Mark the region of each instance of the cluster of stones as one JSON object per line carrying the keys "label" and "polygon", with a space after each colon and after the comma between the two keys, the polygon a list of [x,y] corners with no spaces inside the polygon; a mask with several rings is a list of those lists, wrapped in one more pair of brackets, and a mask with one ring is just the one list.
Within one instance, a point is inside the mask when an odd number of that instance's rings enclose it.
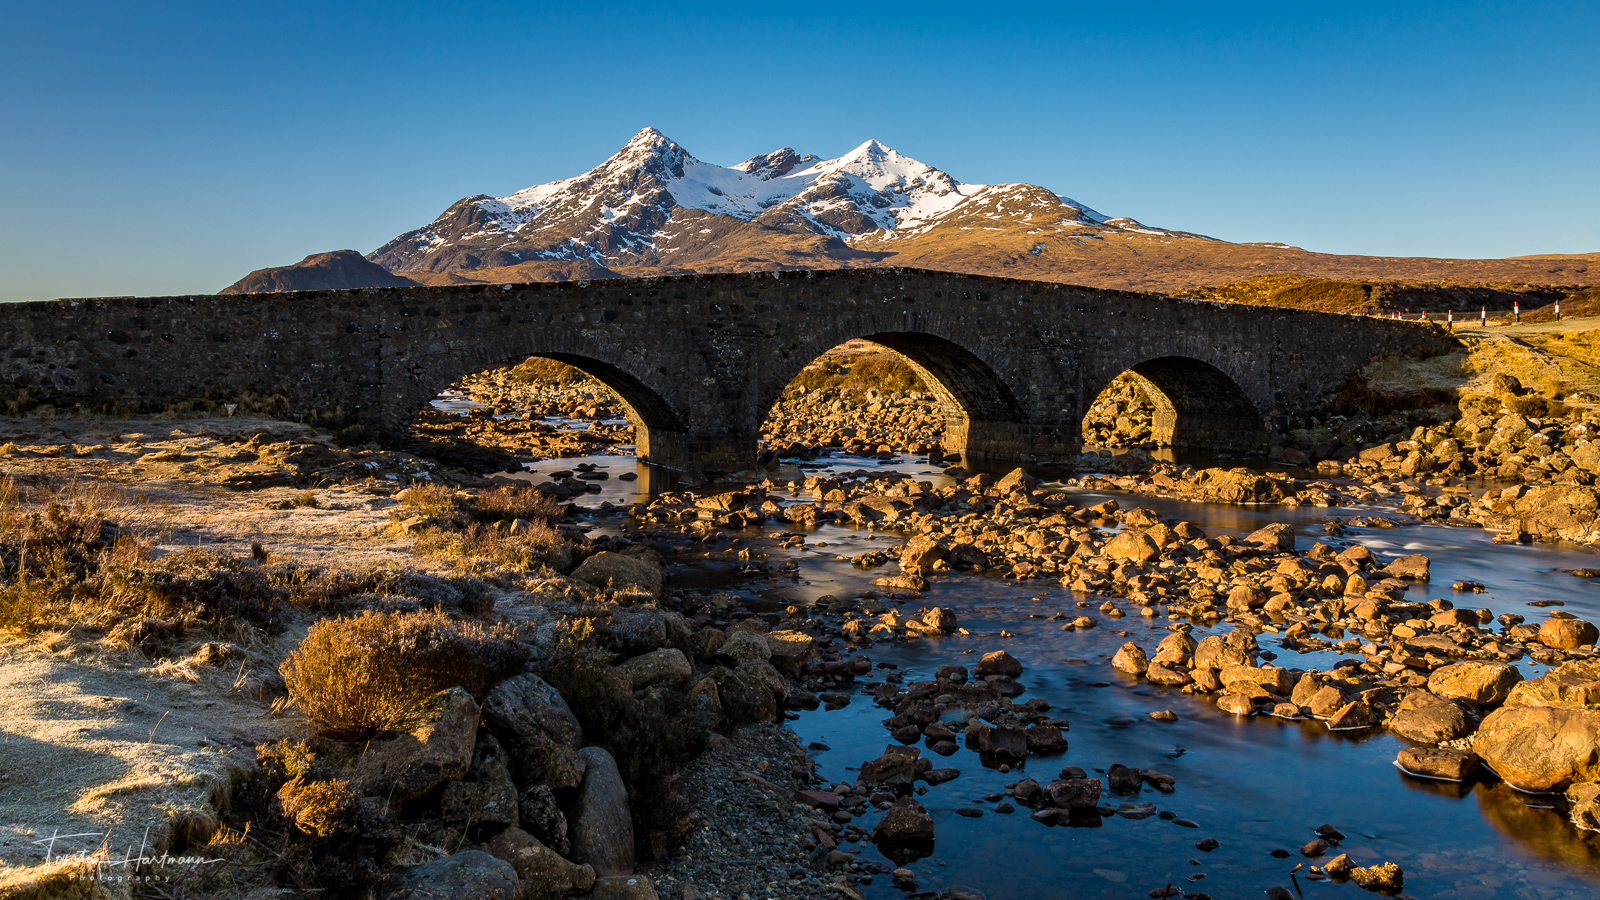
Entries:
{"label": "cluster of stones", "polygon": [[938,448],[946,426],[934,396],[912,392],[881,392],[873,388],[859,395],[835,389],[807,390],[799,386],[785,393],[763,422],[762,439],[768,449],[785,458],[813,456],[825,448],[841,448],[851,454],[927,453]]}
{"label": "cluster of stones", "polygon": [[1153,422],[1155,408],[1137,377],[1125,372],[1112,381],[1089,408],[1082,423],[1084,445],[1094,447],[1126,447],[1147,444],[1154,439]]}

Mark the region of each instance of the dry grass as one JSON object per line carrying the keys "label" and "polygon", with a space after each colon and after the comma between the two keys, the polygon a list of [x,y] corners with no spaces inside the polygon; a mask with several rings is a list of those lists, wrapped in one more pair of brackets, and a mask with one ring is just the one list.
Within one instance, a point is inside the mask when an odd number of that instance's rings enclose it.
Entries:
{"label": "dry grass", "polygon": [[809,391],[832,389],[848,394],[863,394],[873,389],[885,392],[900,392],[905,391],[926,392],[927,388],[912,367],[896,353],[882,348],[860,351],[836,349],[823,356],[802,371],[790,384],[786,390],[791,391],[802,387]]}
{"label": "dry grass", "polygon": [[458,531],[441,528],[425,529],[419,533],[413,550],[418,554],[446,561],[481,560],[521,571],[535,570],[547,566],[564,569],[572,554],[569,545],[553,528],[542,520],[536,520],[515,533],[485,525],[475,524]]}
{"label": "dry grass", "polygon": [[481,492],[471,501],[478,519],[485,521],[508,521],[518,519],[539,522],[550,522],[560,517],[565,512],[565,505],[531,485],[501,485]]}
{"label": "dry grass", "polygon": [[403,727],[423,699],[457,685],[481,699],[491,685],[520,671],[531,655],[510,626],[455,619],[440,612],[370,613],[317,622],[280,668],[293,702],[328,735],[356,740],[382,730]]}
{"label": "dry grass", "polygon": [[531,357],[509,370],[508,380],[520,384],[549,389],[563,389],[588,383],[594,379],[575,367],[553,360],[541,357]]}

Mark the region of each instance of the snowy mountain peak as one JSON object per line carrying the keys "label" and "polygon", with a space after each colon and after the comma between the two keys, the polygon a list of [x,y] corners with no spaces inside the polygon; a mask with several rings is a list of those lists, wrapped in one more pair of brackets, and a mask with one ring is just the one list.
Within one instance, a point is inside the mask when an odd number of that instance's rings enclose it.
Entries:
{"label": "snowy mountain peak", "polygon": [[576,177],[533,186],[504,197],[471,196],[456,203],[430,225],[399,236],[369,257],[392,271],[448,271],[540,261],[582,261],[603,265],[660,265],[689,246],[716,245],[717,235],[739,227],[764,227],[762,234],[821,236],[852,245],[870,238],[875,244],[918,235],[961,217],[960,229],[989,228],[972,222],[1006,222],[1025,206],[1028,224],[1043,227],[1119,227],[1119,221],[1130,222],[1129,230],[1161,234],[1129,220],[1108,220],[1076,202],[1030,185],[968,185],[873,138],[835,159],[822,159],[785,147],[727,168],[703,162],[653,127],[645,127],[600,165]]}

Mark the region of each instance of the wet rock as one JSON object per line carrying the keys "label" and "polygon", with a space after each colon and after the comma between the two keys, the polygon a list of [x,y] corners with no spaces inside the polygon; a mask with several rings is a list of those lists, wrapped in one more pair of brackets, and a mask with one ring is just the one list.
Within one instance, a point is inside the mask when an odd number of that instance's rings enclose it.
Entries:
{"label": "wet rock", "polygon": [[1123,644],[1112,658],[1112,666],[1121,671],[1136,675],[1143,675],[1149,667],[1149,662],[1144,650],[1131,641]]}
{"label": "wet rock", "polygon": [[1398,736],[1421,743],[1434,744],[1458,738],[1470,733],[1476,723],[1457,705],[1448,701],[1437,701],[1399,710],[1388,722],[1389,729]]}
{"label": "wet rock", "polygon": [[1569,807],[1569,818],[1577,827],[1590,831],[1600,831],[1600,783],[1582,783],[1571,786],[1565,794]]}
{"label": "wet rock", "polygon": [[1430,581],[1430,560],[1426,555],[1414,554],[1395,559],[1385,566],[1383,571],[1393,577],[1423,582]]}
{"label": "wet rock", "polygon": [[1068,750],[1068,742],[1062,733],[1060,727],[1048,725],[1034,725],[1025,729],[1026,745],[1029,752],[1040,754],[1060,753]]}
{"label": "wet rock", "polygon": [[1307,858],[1317,858],[1325,854],[1329,848],[1328,841],[1319,838],[1308,842],[1300,848],[1300,852]]}
{"label": "wet rock", "polygon": [[1504,707],[1486,716],[1474,737],[1472,748],[1499,776],[1516,788],[1532,791],[1562,791],[1573,783],[1600,781],[1600,711],[1539,707]]}
{"label": "wet rock", "polygon": [[870,784],[879,784],[889,786],[908,786],[914,783],[916,776],[915,770],[920,751],[915,747],[888,746],[880,757],[863,763],[860,772],[861,780]]}
{"label": "wet rock", "polygon": [[1495,706],[1504,703],[1515,685],[1524,678],[1516,667],[1506,663],[1478,661],[1464,661],[1447,665],[1435,670],[1428,678],[1428,690],[1439,697],[1464,700],[1484,707]]}
{"label": "wet rock", "polygon": [[1150,718],[1156,721],[1167,722],[1173,722],[1178,721],[1179,717],[1173,710],[1159,710],[1153,711],[1148,714]]}
{"label": "wet rock", "polygon": [[567,895],[586,892],[594,887],[596,875],[593,868],[586,864],[573,864],[532,835],[514,826],[500,832],[490,843],[489,848],[494,857],[507,863],[514,869],[522,888],[522,900],[556,900]]}
{"label": "wet rock", "polygon": [[1539,706],[1570,708],[1600,709],[1600,661],[1578,660],[1565,663],[1536,678],[1521,682],[1514,686],[1505,701],[1506,707]]}
{"label": "wet rock", "polygon": [[1144,673],[1146,680],[1153,684],[1170,687],[1180,687],[1194,680],[1188,671],[1176,665],[1160,663],[1151,663]]}
{"label": "wet rock", "polygon": [[1390,862],[1376,866],[1352,868],[1349,873],[1349,879],[1367,890],[1388,893],[1396,893],[1403,889],[1403,871],[1398,864]]}
{"label": "wet rock", "polygon": [[1362,701],[1355,701],[1345,705],[1333,713],[1327,720],[1327,725],[1330,730],[1353,730],[1374,727],[1381,723],[1381,718],[1372,708]]}
{"label": "wet rock", "polygon": [[517,900],[520,886],[517,872],[511,864],[478,850],[466,850],[426,864],[409,868],[399,875],[399,888],[387,895],[386,900],[431,900],[442,897],[458,900]]}
{"label": "wet rock", "polygon": [[994,726],[976,719],[969,724],[965,732],[966,747],[998,759],[1015,761],[1026,758],[1028,747],[1026,733],[1023,729],[1008,725]]}
{"label": "wet rock", "polygon": [[909,806],[896,805],[890,808],[874,827],[871,838],[875,844],[902,844],[929,841],[934,839],[934,820],[930,815]]}
{"label": "wet rock", "polygon": [[1187,632],[1174,632],[1162,640],[1158,645],[1156,654],[1151,658],[1150,662],[1171,666],[1175,668],[1187,666],[1192,659],[1198,644]]}
{"label": "wet rock", "polygon": [[1472,751],[1442,748],[1413,747],[1400,750],[1397,761],[1405,771],[1424,777],[1456,781],[1464,780],[1479,764],[1479,757]]}
{"label": "wet rock", "polygon": [[913,535],[901,551],[900,564],[903,570],[909,575],[924,577],[935,572],[937,563],[947,562],[950,557],[949,550],[933,537],[925,534]]}
{"label": "wet rock", "polygon": [[1107,769],[1107,781],[1110,789],[1114,792],[1122,793],[1137,792],[1141,788],[1143,781],[1140,770],[1124,766],[1120,764],[1114,764]]}
{"label": "wet rock", "polygon": [[1219,841],[1211,837],[1207,837],[1195,842],[1194,848],[1203,852],[1209,852],[1216,849],[1221,846]]}
{"label": "wet rock", "polygon": [[1064,810],[1090,810],[1098,807],[1104,786],[1099,779],[1081,778],[1073,778],[1053,781],[1046,789],[1052,806]]}
{"label": "wet rock", "polygon": [[1000,650],[985,654],[974,668],[973,673],[980,677],[991,675],[1003,675],[1015,678],[1023,673],[1023,665],[1006,651]]}
{"label": "wet rock", "polygon": [[780,709],[778,699],[766,681],[752,671],[730,669],[717,665],[707,673],[716,685],[720,704],[728,723],[735,726],[751,723],[773,721]]}
{"label": "wet rock", "polygon": [[408,803],[432,795],[447,783],[464,777],[471,766],[479,715],[479,706],[467,692],[458,687],[437,693],[421,704],[417,723],[409,732],[387,740],[375,740],[368,743],[356,763],[352,784],[360,794],[385,798],[394,803]]}
{"label": "wet rock", "polygon": [[674,648],[663,648],[625,661],[615,667],[616,672],[630,685],[632,690],[638,690],[663,681],[676,681],[689,678],[695,674],[693,665],[682,651]]}
{"label": "wet rock", "polygon": [[941,890],[934,896],[934,900],[988,900],[983,892],[973,888],[956,885]]}
{"label": "wet rock", "polygon": [[1594,645],[1600,632],[1594,624],[1581,619],[1553,618],[1541,623],[1538,633],[1538,640],[1544,645],[1553,649],[1567,650]]}
{"label": "wet rock", "polygon": [[1333,878],[1342,880],[1348,878],[1350,873],[1355,867],[1354,863],[1347,854],[1341,854],[1324,864],[1323,869]]}
{"label": "wet rock", "polygon": [[1240,693],[1230,692],[1218,696],[1216,703],[1219,709],[1236,716],[1253,716],[1255,711],[1255,705],[1252,699]]}
{"label": "wet rock", "polygon": [[656,594],[661,591],[665,576],[661,569],[648,561],[610,551],[602,551],[584,560],[572,573],[573,578],[602,588],[637,589]]}
{"label": "wet rock", "polygon": [[573,861],[590,865],[597,876],[632,874],[634,867],[634,839],[632,821],[625,787],[614,760],[602,747],[587,747],[580,750],[587,763],[587,770],[572,809],[570,820],[572,855]]}

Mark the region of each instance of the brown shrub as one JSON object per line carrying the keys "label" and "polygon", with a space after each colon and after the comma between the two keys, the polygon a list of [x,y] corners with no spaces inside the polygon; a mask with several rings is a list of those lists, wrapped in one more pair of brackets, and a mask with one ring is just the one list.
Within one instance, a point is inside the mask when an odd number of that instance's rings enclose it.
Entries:
{"label": "brown shrub", "polygon": [[483,525],[472,525],[458,532],[442,529],[426,529],[419,533],[413,550],[420,554],[448,560],[484,560],[501,566],[524,571],[550,566],[560,569],[570,563],[571,551],[565,540],[543,520],[534,520],[529,527],[513,533]]}
{"label": "brown shrub", "polygon": [[385,729],[402,728],[421,700],[453,686],[461,686],[480,700],[492,685],[520,671],[532,655],[528,647],[516,638],[512,626],[455,619],[437,612],[367,614],[317,622],[280,668],[292,701],[328,735],[355,740]]}
{"label": "brown shrub", "polygon": [[532,521],[550,521],[560,517],[565,510],[565,505],[532,485],[521,484],[517,485],[500,485],[482,492],[472,501],[478,519],[486,521],[522,519]]}
{"label": "brown shrub", "polygon": [[397,495],[401,506],[395,508],[395,518],[402,518],[419,514],[450,520],[466,518],[467,503],[458,496],[456,490],[441,484],[416,484]]}

